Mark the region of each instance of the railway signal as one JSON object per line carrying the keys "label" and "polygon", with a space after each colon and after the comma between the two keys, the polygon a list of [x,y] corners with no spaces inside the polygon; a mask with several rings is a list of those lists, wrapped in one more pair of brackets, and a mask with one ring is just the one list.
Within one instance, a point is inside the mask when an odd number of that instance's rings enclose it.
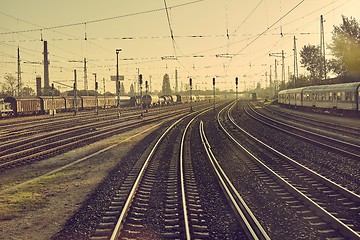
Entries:
{"label": "railway signal", "polygon": [[120,119],[120,89],[119,74],[118,59],[118,55],[121,50],[122,49],[116,49],[116,62],[117,60],[116,67],[116,83],[117,89],[116,87],[117,93],[117,98],[118,112],[118,116]]}
{"label": "railway signal", "polygon": [[77,83],[76,72],[76,68],[74,71],[74,115],[76,115],[77,111]]}
{"label": "railway signal", "polygon": [[235,78],[236,90],[236,106],[238,110],[238,77]]}
{"label": "railway signal", "polygon": [[215,112],[215,78],[213,78],[213,95],[214,99],[213,100],[214,104],[213,108]]}
{"label": "railway signal", "polygon": [[142,103],[143,105],[142,96],[142,82],[143,82],[142,78],[142,74],[139,74],[139,80],[140,96],[140,110],[141,114],[140,117],[143,117],[143,108]]}
{"label": "railway signal", "polygon": [[53,82],[51,86],[52,94],[52,108],[51,115],[54,116],[55,114],[54,98],[54,84]]}
{"label": "railway signal", "polygon": [[93,74],[95,78],[95,111],[97,115],[98,113],[98,97],[97,93],[98,89],[98,84],[96,80],[97,75],[98,74],[94,73]]}
{"label": "railway signal", "polygon": [[[148,87],[148,81],[145,81],[146,93],[146,98],[150,97],[148,95],[148,89],[149,85]],[[148,101],[148,98],[145,104],[146,112],[147,114],[148,112],[148,107],[147,109],[148,105],[147,107],[148,103],[147,105]]]}

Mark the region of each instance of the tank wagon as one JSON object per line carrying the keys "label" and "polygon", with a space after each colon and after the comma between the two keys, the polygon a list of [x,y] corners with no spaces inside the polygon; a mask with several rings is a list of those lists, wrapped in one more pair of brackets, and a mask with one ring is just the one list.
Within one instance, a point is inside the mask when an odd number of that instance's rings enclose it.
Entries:
{"label": "tank wagon", "polygon": [[146,94],[147,95],[142,96],[142,99],[143,107],[151,107],[156,106],[160,104],[160,100],[158,96]]}
{"label": "tank wagon", "polygon": [[173,100],[171,95],[163,95],[159,97],[160,106],[161,105],[168,105],[172,103],[172,99]]}

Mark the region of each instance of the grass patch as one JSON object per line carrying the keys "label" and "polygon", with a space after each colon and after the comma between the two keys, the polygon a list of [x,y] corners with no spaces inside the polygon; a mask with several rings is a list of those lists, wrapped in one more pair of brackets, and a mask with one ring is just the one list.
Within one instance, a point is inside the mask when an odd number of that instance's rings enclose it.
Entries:
{"label": "grass patch", "polygon": [[35,210],[42,206],[46,203],[46,199],[43,194],[36,193],[27,191],[21,191],[14,194],[7,194],[0,197],[0,220],[9,220],[23,215],[27,212]]}
{"label": "grass patch", "polygon": [[38,180],[27,184],[15,190],[6,193],[0,196],[0,220],[9,220],[26,215],[28,212],[37,210],[45,206],[50,190],[54,190],[56,193],[56,185],[65,177],[64,173],[59,172],[48,176],[45,176]]}

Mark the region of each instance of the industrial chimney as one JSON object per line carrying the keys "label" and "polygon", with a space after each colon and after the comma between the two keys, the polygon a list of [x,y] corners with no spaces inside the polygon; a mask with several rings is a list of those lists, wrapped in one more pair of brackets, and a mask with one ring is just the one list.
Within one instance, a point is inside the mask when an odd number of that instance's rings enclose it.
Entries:
{"label": "industrial chimney", "polygon": [[48,93],[50,88],[49,81],[49,66],[48,56],[47,41],[44,41],[44,72],[44,93]]}

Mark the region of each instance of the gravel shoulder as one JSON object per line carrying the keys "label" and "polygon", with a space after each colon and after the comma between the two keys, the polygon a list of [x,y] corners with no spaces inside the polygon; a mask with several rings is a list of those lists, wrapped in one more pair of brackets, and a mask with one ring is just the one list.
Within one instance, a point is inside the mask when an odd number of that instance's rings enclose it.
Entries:
{"label": "gravel shoulder", "polygon": [[[62,229],[67,220],[75,214],[84,202],[93,192],[119,162],[124,161],[124,156],[137,144],[144,138],[159,127],[159,125],[152,124],[135,129],[89,145],[54,157],[49,159],[18,167],[5,171],[0,174],[0,239],[49,239]],[[67,165],[65,168],[59,169],[59,167]],[[75,164],[70,164],[76,161],[79,161]]]}

